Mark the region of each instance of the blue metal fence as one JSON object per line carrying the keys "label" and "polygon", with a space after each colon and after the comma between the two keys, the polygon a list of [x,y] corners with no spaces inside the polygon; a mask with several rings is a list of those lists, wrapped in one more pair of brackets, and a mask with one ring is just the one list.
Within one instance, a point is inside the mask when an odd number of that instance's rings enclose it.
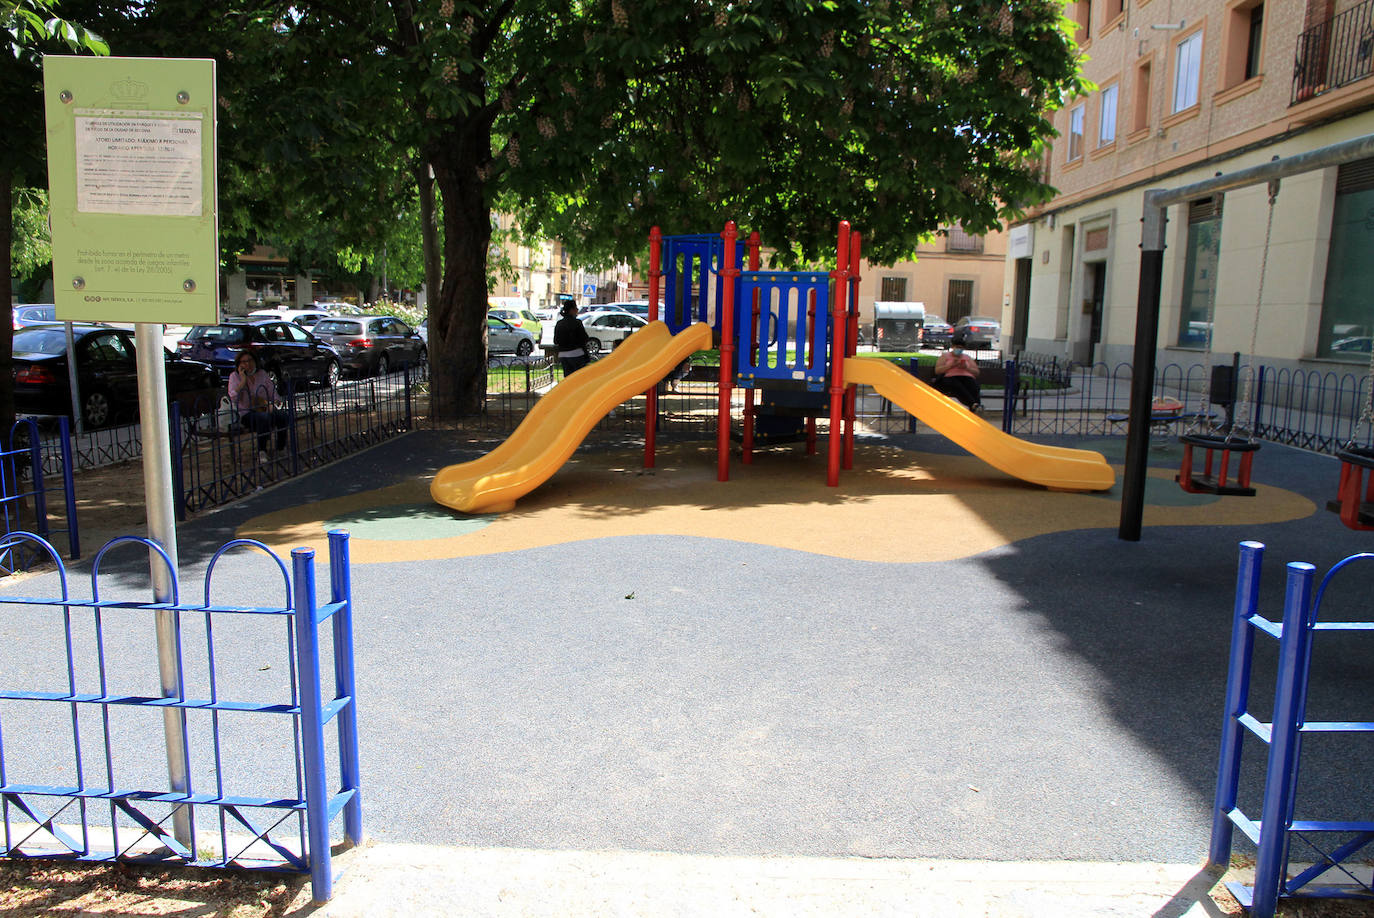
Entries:
{"label": "blue metal fence", "polygon": [[[1289,563],[1282,622],[1271,621],[1259,612],[1259,586],[1264,544],[1242,542],[1238,572],[1225,711],[1209,858],[1214,865],[1229,866],[1235,827],[1239,829],[1258,847],[1253,887],[1233,882],[1227,886],[1254,918],[1272,918],[1281,897],[1330,897],[1374,899],[1374,887],[1346,866],[1374,840],[1374,820],[1294,819],[1304,735],[1374,733],[1374,722],[1308,721],[1306,712],[1314,634],[1374,632],[1374,622],[1320,622],[1322,600],[1334,577],[1359,563],[1374,560],[1374,554],[1351,555],[1331,568],[1314,590],[1317,569],[1309,563]],[[1250,708],[1252,666],[1256,637],[1277,639],[1279,652],[1271,722],[1263,722]],[[1238,806],[1243,745],[1248,733],[1268,747],[1262,802],[1258,820]],[[1291,842],[1301,838],[1314,853],[1314,865],[1292,874]],[[1334,871],[1340,882],[1317,885],[1316,880]]]}
{"label": "blue metal fence", "polygon": [[[73,598],[61,560],[48,542],[29,533],[13,533],[4,542],[28,541],[42,547],[57,566],[61,596],[36,598],[0,595],[0,609],[23,616],[34,637],[33,659],[47,661],[0,677],[0,810],[4,831],[0,856],[61,858],[88,861],[148,861],[189,866],[251,868],[310,873],[314,899],[328,900],[332,889],[330,822],[342,812],[345,839],[356,844],[362,835],[347,533],[330,532],[330,602],[317,606],[313,550],[293,550],[290,569],[262,543],[236,539],[219,548],[206,569],[203,604],[182,603],[169,556],[151,540],[123,536],[105,545],[93,560],[90,600]],[[259,701],[220,691],[222,683],[242,684],[243,674],[229,671],[216,657],[216,639],[234,641],[236,627],[251,631],[255,664],[262,656],[259,628],[281,629],[286,698]],[[109,551],[127,545],[143,548],[171,574],[171,603],[120,601],[101,597],[99,573]],[[264,552],[282,577],[281,605],[213,604],[210,593],[216,568],[229,552]],[[148,635],[126,647],[118,624],[132,617],[142,621],[158,615],[170,616],[176,671],[176,692],[147,696],[129,688],[138,679],[125,657],[147,656]],[[269,769],[247,748],[224,749],[228,720],[239,719],[234,737],[260,743],[268,735],[280,750],[290,749],[295,791],[267,789]],[[180,756],[161,757],[159,745],[127,730],[133,713],[172,709],[182,712]],[[321,698],[321,629],[329,622],[335,689],[327,700]],[[327,760],[325,728],[332,720],[337,728],[337,764]],[[197,815],[213,810],[216,831],[197,832]],[[180,779],[158,786],[156,759]],[[231,767],[248,770],[247,788],[232,786]],[[208,751],[194,758],[187,738],[192,731]],[[184,632],[199,631],[202,643],[195,650],[183,640]],[[66,717],[42,721],[51,706],[67,709]],[[255,726],[269,721],[274,732],[244,727],[249,718]],[[168,830],[180,816],[190,831]],[[337,770],[337,789],[328,789],[330,770]],[[38,637],[47,636],[56,647],[37,647]],[[269,592],[258,588],[253,601]]]}
{"label": "blue metal fence", "polygon": [[[60,420],[61,444],[57,467],[50,473],[46,471],[38,425],[33,419],[21,419],[14,424],[5,445],[0,446],[0,516],[4,533],[31,531],[48,540],[61,531],[66,533],[69,559],[80,558],[79,529],[75,509],[75,496],[68,424],[65,418]],[[46,554],[20,541],[0,550],[0,573],[12,573],[46,560]],[[58,511],[64,522],[56,526],[50,514],[50,501],[62,504]]]}

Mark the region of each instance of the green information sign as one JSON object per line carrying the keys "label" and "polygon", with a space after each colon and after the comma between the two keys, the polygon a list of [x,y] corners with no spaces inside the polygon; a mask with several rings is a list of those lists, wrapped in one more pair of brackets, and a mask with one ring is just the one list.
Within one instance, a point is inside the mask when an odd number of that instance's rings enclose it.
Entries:
{"label": "green information sign", "polygon": [[66,320],[196,324],[218,322],[218,265],[215,101],[215,73],[213,60],[50,56],[43,60],[55,301],[59,318]]}

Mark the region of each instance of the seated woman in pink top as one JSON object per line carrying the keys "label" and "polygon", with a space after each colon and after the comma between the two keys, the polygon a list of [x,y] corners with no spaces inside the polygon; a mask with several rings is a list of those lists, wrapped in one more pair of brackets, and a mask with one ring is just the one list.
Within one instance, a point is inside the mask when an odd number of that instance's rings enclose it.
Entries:
{"label": "seated woman in pink top", "polygon": [[229,399],[243,426],[251,429],[258,434],[257,441],[260,462],[266,462],[268,458],[267,448],[268,434],[276,428],[276,451],[284,450],[287,440],[288,412],[276,406],[277,394],[270,374],[258,367],[255,356],[251,351],[244,351],[238,355],[228,386]]}
{"label": "seated woman in pink top", "polygon": [[952,340],[952,348],[941,355],[936,363],[934,388],[946,395],[956,399],[976,413],[981,410],[980,389],[978,382],[979,369],[974,359],[963,351],[966,340],[965,332],[961,331],[955,334]]}

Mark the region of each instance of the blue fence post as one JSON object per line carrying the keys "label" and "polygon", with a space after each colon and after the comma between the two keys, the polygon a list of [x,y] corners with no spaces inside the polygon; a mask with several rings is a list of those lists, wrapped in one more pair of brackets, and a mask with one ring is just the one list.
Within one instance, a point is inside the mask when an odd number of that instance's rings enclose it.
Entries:
{"label": "blue fence post", "polygon": [[327,902],[332,893],[331,853],[329,841],[329,802],[327,790],[320,690],[319,646],[315,597],[314,550],[298,547],[292,551],[293,573],[293,611],[295,620],[297,666],[300,682],[299,699],[302,745],[304,764],[308,851],[313,897],[314,902]]}
{"label": "blue fence post", "polygon": [[1264,545],[1254,541],[1242,541],[1240,547],[1224,714],[1208,863],[1223,867],[1230,865],[1234,827],[1230,815],[1237,805],[1244,731],[1239,719],[1246,709],[1249,694],[1254,642],[1254,631],[1249,620],[1258,610],[1259,587]]}
{"label": "blue fence post", "polygon": [[21,424],[26,427],[28,434],[28,454],[34,502],[35,529],[36,533],[46,539],[50,537],[50,532],[47,508],[46,492],[42,464],[41,442],[37,424],[32,418],[25,418],[16,422],[11,431],[11,445],[14,440],[14,432]]}
{"label": "blue fence post", "polygon": [[1015,403],[1015,398],[1019,388],[1019,373],[1018,366],[1015,360],[1009,360],[1004,362],[1004,388],[1003,395],[1002,428],[1003,432],[1011,434]]}
{"label": "blue fence post", "polygon": [[80,548],[74,486],[73,458],[69,420],[65,416],[59,418],[59,431],[63,486],[65,498],[66,515],[69,525],[69,543],[71,560],[80,559]]}
{"label": "blue fence post", "polygon": [[352,620],[351,576],[349,561],[349,534],[341,530],[331,530],[328,534],[330,557],[331,602],[340,605],[333,617],[333,636],[335,663],[336,697],[349,699],[338,716],[341,791],[352,794],[344,808],[345,835],[350,844],[360,844],[363,836],[358,753],[357,706]]}
{"label": "blue fence post", "polygon": [[[918,358],[913,357],[909,359],[909,371],[913,377],[917,376],[919,366],[919,362]],[[907,433],[916,433],[917,424],[915,415],[908,413],[908,418]]]}
{"label": "blue fence post", "polygon": [[1305,688],[1303,684],[1310,637],[1308,618],[1312,597],[1315,567],[1302,561],[1287,564],[1288,571],[1271,732],[1272,737],[1266,773],[1251,912],[1252,918],[1271,918],[1277,906],[1278,897],[1285,880],[1286,853],[1300,740],[1299,727],[1304,715]]}
{"label": "blue fence post", "polygon": [[186,494],[184,486],[183,461],[182,453],[183,445],[181,426],[181,407],[179,401],[173,400],[169,406],[169,433],[170,439],[171,473],[176,499],[176,520],[183,523],[186,518]]}

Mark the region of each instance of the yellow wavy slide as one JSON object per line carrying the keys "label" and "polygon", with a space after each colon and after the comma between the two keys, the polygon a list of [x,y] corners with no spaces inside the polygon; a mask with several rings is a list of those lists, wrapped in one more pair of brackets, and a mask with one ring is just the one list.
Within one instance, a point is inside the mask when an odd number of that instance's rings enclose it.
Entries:
{"label": "yellow wavy slide", "polygon": [[626,400],[649,389],[694,352],[712,347],[711,326],[699,322],[674,336],[663,322],[652,322],[624,340],[610,355],[566,378],[540,399],[508,439],[479,459],[442,468],[430,486],[434,501],[464,513],[504,512],[514,508],[515,501],[546,481],[567,461],[601,417]]}
{"label": "yellow wavy slide", "polygon": [[1003,472],[1029,482],[1059,490],[1098,491],[1112,488],[1116,474],[1098,452],[1037,444],[1011,436],[969,411],[959,402],[942,394],[889,361],[870,357],[852,357],[845,360],[845,383],[866,384],[974,455]]}

